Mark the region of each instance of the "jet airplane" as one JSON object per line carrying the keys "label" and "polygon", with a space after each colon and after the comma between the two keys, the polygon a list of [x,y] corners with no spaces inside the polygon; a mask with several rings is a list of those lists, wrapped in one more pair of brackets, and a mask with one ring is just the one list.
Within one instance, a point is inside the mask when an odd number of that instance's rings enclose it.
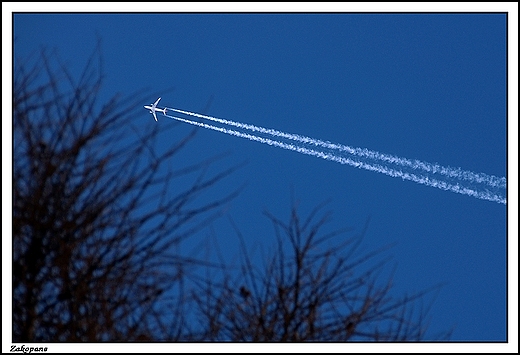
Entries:
{"label": "jet airplane", "polygon": [[166,108],[161,109],[156,107],[161,98],[158,98],[156,102],[150,106],[146,105],[143,107],[150,110],[150,113],[152,113],[154,117],[155,120],[158,121],[156,116],[156,112],[162,112],[165,116],[166,114]]}

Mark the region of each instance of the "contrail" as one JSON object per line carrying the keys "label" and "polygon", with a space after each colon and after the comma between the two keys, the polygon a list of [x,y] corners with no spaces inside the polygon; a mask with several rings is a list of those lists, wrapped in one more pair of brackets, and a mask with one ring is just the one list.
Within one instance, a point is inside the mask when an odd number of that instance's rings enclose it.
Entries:
{"label": "contrail", "polygon": [[165,114],[165,116],[175,120],[235,136],[286,149],[332,161],[385,174],[394,177],[399,177],[403,179],[449,191],[467,195],[486,200],[506,204],[505,197],[487,190],[481,191],[455,184],[433,178],[426,175],[407,172],[374,163],[370,163],[363,161],[359,161],[336,155],[330,152],[324,152],[296,145],[254,135],[211,125]]}
{"label": "contrail", "polygon": [[506,177],[501,178],[481,173],[476,173],[458,168],[444,167],[438,164],[434,164],[417,160],[412,160],[378,152],[369,150],[365,148],[354,148],[349,146],[333,143],[295,134],[285,133],[280,131],[232,121],[173,108],[166,108],[169,110],[193,116],[236,127],[277,137],[288,139],[302,143],[344,152],[356,156],[376,160],[410,168],[414,170],[420,170],[432,174],[440,174],[454,179],[465,180],[474,183],[485,184],[492,188],[506,189]]}

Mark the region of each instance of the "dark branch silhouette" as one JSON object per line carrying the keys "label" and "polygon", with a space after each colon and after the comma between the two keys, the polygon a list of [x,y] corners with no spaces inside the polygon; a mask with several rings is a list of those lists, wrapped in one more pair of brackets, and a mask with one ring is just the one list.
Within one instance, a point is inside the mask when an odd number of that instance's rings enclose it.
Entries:
{"label": "dark branch silhouette", "polygon": [[[414,305],[430,292],[438,290],[439,286],[406,297],[394,298],[391,293],[392,275],[381,281],[389,264],[389,258],[379,260],[390,245],[366,254],[360,253],[359,247],[369,222],[360,234],[341,241],[337,241],[345,230],[326,233],[322,232],[330,214],[319,214],[323,206],[317,206],[305,220],[301,219],[295,206],[291,212],[290,222],[286,223],[267,213],[276,230],[276,247],[274,252],[262,257],[264,263],[254,261],[246,249],[243,235],[237,230],[241,243],[242,261],[237,274],[230,265],[224,265],[219,278],[213,274],[200,280],[192,295],[200,318],[204,323],[194,335],[194,339],[222,341],[410,341],[423,339],[427,328],[424,321],[429,312],[429,306],[414,313]],[[442,338],[450,336],[448,332],[437,336]]]}
{"label": "dark branch silhouette", "polygon": [[[156,314],[157,308],[182,278],[183,269],[196,262],[175,252],[179,244],[209,223],[221,213],[221,208],[237,194],[238,189],[208,202],[204,194],[236,170],[238,165],[213,174],[209,168],[223,156],[212,157],[175,170],[171,161],[193,139],[195,131],[183,138],[171,140],[171,149],[159,153],[155,145],[158,138],[169,130],[152,122],[142,123],[143,110],[136,110],[144,101],[137,93],[127,98],[113,97],[105,103],[98,102],[103,77],[100,51],[97,47],[77,82],[65,65],[57,65],[58,57],[43,51],[33,66],[17,59],[14,71],[13,115],[14,131],[13,215],[13,341],[106,341],[154,338],[162,326]],[[175,184],[176,179],[188,179],[193,183]],[[171,323],[168,331],[182,326]]]}

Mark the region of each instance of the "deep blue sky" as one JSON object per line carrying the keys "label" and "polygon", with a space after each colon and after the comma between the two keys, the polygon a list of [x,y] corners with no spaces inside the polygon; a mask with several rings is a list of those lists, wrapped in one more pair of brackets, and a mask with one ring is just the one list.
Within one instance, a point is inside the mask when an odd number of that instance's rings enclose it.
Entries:
{"label": "deep blue sky", "polygon": [[[107,99],[117,92],[129,94],[143,88],[151,89],[146,105],[158,98],[152,94],[172,87],[176,90],[163,94],[160,105],[198,112],[214,97],[206,114],[219,117],[404,157],[506,177],[506,14],[104,14],[22,14],[14,16],[14,58],[24,58],[43,47],[55,48],[73,73],[83,68],[96,43],[96,35],[101,38],[106,80],[102,90]],[[353,226],[360,230],[368,216],[372,218],[362,247],[367,251],[397,241],[391,253],[397,266],[394,281],[396,297],[446,282],[433,306],[430,334],[455,326],[452,340],[504,340],[506,336],[506,206],[445,191],[200,128],[191,147],[176,159],[180,165],[220,152],[232,152],[225,160],[226,166],[245,160],[249,163],[219,186],[225,191],[247,182],[246,188],[227,210],[242,232],[258,244],[271,242],[265,238],[273,235],[272,226],[261,212],[266,209],[284,221],[288,219],[292,190],[304,215],[324,199],[332,199],[328,206],[333,212],[332,227]],[[212,225],[222,244],[237,252],[236,238],[228,221],[224,218]],[[134,109],[142,111],[141,125],[175,125],[179,138],[193,127],[160,117],[158,124],[140,105]],[[166,139],[158,148],[167,149],[172,142]]]}

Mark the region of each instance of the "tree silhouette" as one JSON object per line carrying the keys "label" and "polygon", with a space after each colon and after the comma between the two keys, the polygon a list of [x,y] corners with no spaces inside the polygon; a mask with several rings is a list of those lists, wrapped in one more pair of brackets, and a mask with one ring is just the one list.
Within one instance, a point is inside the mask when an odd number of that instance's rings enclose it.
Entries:
{"label": "tree silhouette", "polygon": [[[270,214],[266,213],[276,229],[276,247],[274,252],[262,256],[263,263],[254,261],[246,249],[243,235],[236,229],[241,241],[241,260],[238,275],[230,264],[223,263],[219,278],[214,273],[202,277],[192,295],[199,318],[203,320],[202,326],[194,334],[194,339],[221,341],[412,341],[423,340],[427,327],[425,321],[430,307],[423,307],[417,312],[413,309],[430,292],[438,290],[439,286],[406,297],[396,298],[391,296],[392,276],[380,281],[389,265],[389,258],[378,259],[389,246],[364,254],[358,250],[368,224],[362,232],[341,242],[335,241],[345,230],[322,233],[331,213],[321,213],[323,205],[317,206],[303,222],[294,204],[289,221],[285,223]],[[438,338],[448,338],[450,331],[434,336]]]}
{"label": "tree silhouette", "polygon": [[[154,146],[160,134],[168,131],[157,125],[142,126],[142,110],[135,110],[144,100],[135,94],[127,98],[113,97],[104,104],[98,103],[103,76],[99,45],[88,61],[82,74],[77,82],[64,65],[60,65],[57,55],[42,51],[33,66],[16,59],[14,68],[13,121],[14,125],[13,204],[13,341],[106,341],[154,338],[164,327],[157,315],[158,304],[183,277],[182,270],[196,262],[175,252],[177,245],[216,218],[224,205],[237,194],[238,190],[208,201],[203,194],[233,172],[238,166],[214,173],[209,169],[221,156],[216,156],[179,169],[172,169],[171,159],[192,140],[195,132],[172,143],[172,148],[159,154]],[[176,317],[176,323],[168,325],[168,336],[182,325],[182,317]],[[193,182],[172,185],[175,181],[187,177]],[[180,308],[169,311],[182,312]]]}
{"label": "tree silhouette", "polygon": [[248,253],[242,233],[235,227],[240,240],[242,261],[238,269],[224,258],[214,262],[181,254],[178,245],[222,214],[222,207],[238,194],[238,189],[210,201],[206,193],[235,171],[239,165],[213,173],[211,168],[221,155],[175,169],[171,162],[193,138],[195,132],[171,142],[172,148],[160,153],[155,144],[169,130],[154,124],[135,126],[144,101],[138,93],[124,99],[116,95],[102,105],[99,101],[103,77],[99,46],[88,61],[77,82],[64,65],[56,65],[57,56],[41,52],[34,65],[15,60],[13,99],[14,146],[13,185],[13,341],[260,341],[375,341],[420,340],[424,338],[429,307],[413,309],[434,288],[396,299],[391,296],[392,274],[386,275],[390,258],[381,258],[389,246],[364,254],[358,251],[365,229],[359,235],[336,241],[345,231],[322,232],[330,216],[319,205],[302,221],[294,204],[288,224],[266,212],[276,230],[276,247],[258,262]]}

